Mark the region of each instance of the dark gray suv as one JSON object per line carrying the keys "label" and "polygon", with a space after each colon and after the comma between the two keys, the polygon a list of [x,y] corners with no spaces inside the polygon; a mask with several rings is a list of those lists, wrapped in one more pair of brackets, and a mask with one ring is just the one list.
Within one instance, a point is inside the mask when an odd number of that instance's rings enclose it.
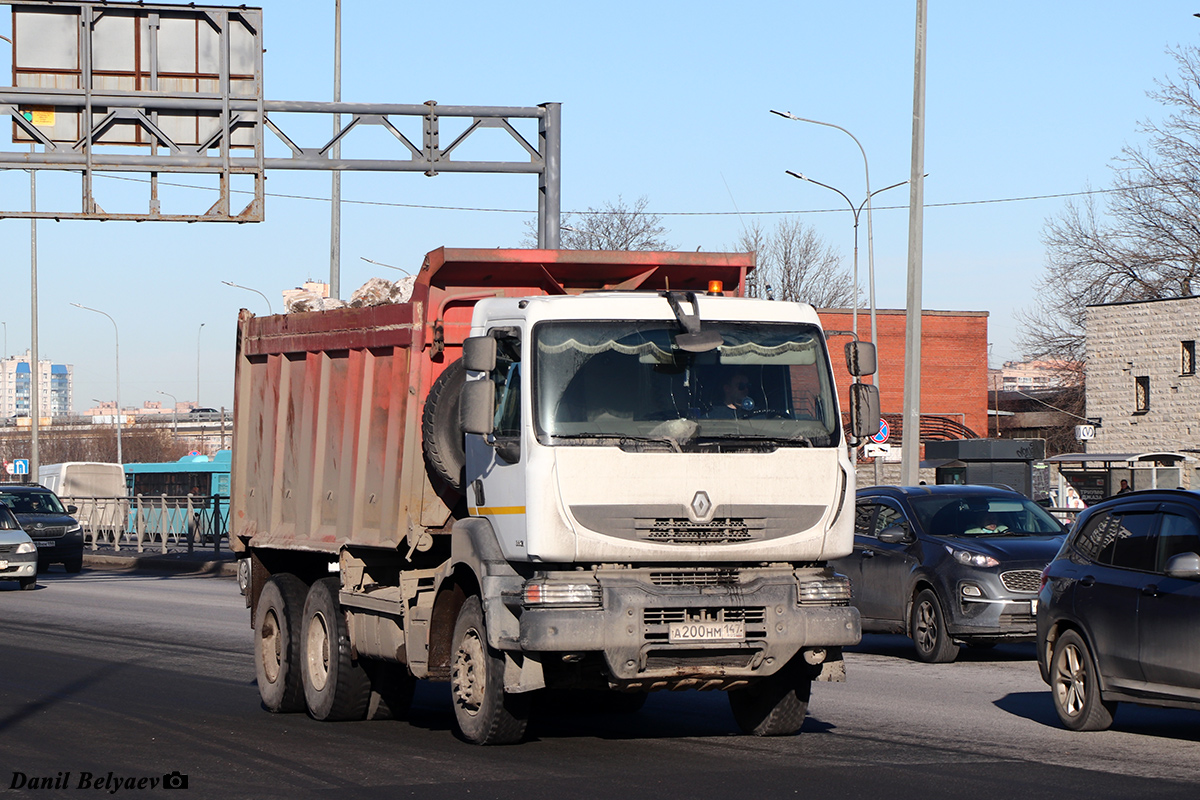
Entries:
{"label": "dark gray suv", "polygon": [[1072,730],[1104,730],[1110,725],[1118,701],[1152,705],[1200,708],[1200,494],[1176,490],[1154,490],[1125,494],[1088,508],[1079,516],[1060,554],[1044,570],[1038,615],[1039,664],[1043,678],[1050,686],[1055,707],[1062,724]]}
{"label": "dark gray suv", "polygon": [[84,544],[82,530],[79,522],[70,515],[76,511],[74,506],[64,507],[55,493],[41,485],[0,485],[0,502],[8,507],[14,514],[24,530],[32,539],[37,548],[39,572],[45,572],[50,564],[62,563],[68,573],[79,573],[82,568]]}
{"label": "dark gray suv", "polygon": [[919,661],[943,663],[956,659],[960,642],[984,647],[1003,640],[1032,641],[1035,635],[1035,616],[1042,570],[1058,551],[1066,534],[1062,525],[1038,505],[1013,490],[985,486],[946,485],[905,487],[887,486],[864,488],[857,493],[853,555],[835,562],[835,568],[852,580],[852,604],[860,610],[863,632],[906,633],[913,639]]}

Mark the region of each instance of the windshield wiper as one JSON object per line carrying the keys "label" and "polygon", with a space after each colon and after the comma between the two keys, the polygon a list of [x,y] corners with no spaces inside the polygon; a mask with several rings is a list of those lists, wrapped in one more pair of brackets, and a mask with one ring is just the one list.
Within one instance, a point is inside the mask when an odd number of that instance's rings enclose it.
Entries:
{"label": "windshield wiper", "polygon": [[664,444],[670,446],[675,452],[682,452],[680,443],[671,437],[630,434],[600,433],[596,432],[583,432],[572,434],[555,434],[554,438],[560,440],[583,439],[595,441],[611,441],[619,446],[634,443]]}

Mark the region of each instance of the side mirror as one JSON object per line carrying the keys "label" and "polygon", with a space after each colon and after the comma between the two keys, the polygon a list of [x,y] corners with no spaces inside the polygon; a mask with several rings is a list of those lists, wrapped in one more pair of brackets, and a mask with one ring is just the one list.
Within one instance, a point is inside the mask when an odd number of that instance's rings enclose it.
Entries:
{"label": "side mirror", "polygon": [[870,438],[880,431],[880,399],[878,387],[869,384],[853,383],[850,386],[850,406],[851,428],[852,435],[858,440]]}
{"label": "side mirror", "polygon": [[846,343],[845,348],[846,363],[849,374],[855,377],[869,376],[874,374],[877,369],[877,356],[874,344],[857,340]]}
{"label": "side mirror", "polygon": [[496,368],[497,346],[497,340],[489,336],[481,336],[479,337],[469,337],[463,341],[463,352],[462,359],[465,369],[469,371],[490,372]]}
{"label": "side mirror", "polygon": [[463,387],[460,405],[460,427],[463,433],[487,435],[492,433],[495,410],[495,386],[491,379],[486,378],[481,380],[468,380]]}
{"label": "side mirror", "polygon": [[66,510],[69,515],[74,515],[78,509],[76,505],[67,505]]}
{"label": "side mirror", "polygon": [[877,538],[881,542],[887,544],[900,544],[908,541],[909,537],[903,527],[897,525],[893,525],[886,528],[878,534]]}
{"label": "side mirror", "polygon": [[1168,577],[1192,580],[1200,580],[1200,555],[1193,552],[1184,552],[1171,557],[1167,562],[1165,572]]}

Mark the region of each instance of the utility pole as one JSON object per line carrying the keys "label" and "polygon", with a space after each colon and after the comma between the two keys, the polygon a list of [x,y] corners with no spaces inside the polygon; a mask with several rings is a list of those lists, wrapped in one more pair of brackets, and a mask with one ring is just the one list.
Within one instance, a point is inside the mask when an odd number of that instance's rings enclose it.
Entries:
{"label": "utility pole", "polygon": [[917,485],[919,480],[920,448],[921,322],[922,300],[923,204],[925,85],[925,56],[927,25],[927,0],[916,0],[916,37],[914,65],[913,121],[907,292],[905,370],[903,412],[901,485]]}

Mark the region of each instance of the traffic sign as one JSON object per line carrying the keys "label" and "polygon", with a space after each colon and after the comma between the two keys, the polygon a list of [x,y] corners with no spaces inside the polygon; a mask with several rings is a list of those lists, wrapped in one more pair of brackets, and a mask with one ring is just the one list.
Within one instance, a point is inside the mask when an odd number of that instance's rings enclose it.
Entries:
{"label": "traffic sign", "polygon": [[884,443],[888,440],[890,433],[890,429],[886,421],[881,418],[879,431],[871,437],[871,441],[880,444]]}
{"label": "traffic sign", "polygon": [[20,475],[29,475],[29,459],[14,459],[12,463],[13,469],[11,474]]}

